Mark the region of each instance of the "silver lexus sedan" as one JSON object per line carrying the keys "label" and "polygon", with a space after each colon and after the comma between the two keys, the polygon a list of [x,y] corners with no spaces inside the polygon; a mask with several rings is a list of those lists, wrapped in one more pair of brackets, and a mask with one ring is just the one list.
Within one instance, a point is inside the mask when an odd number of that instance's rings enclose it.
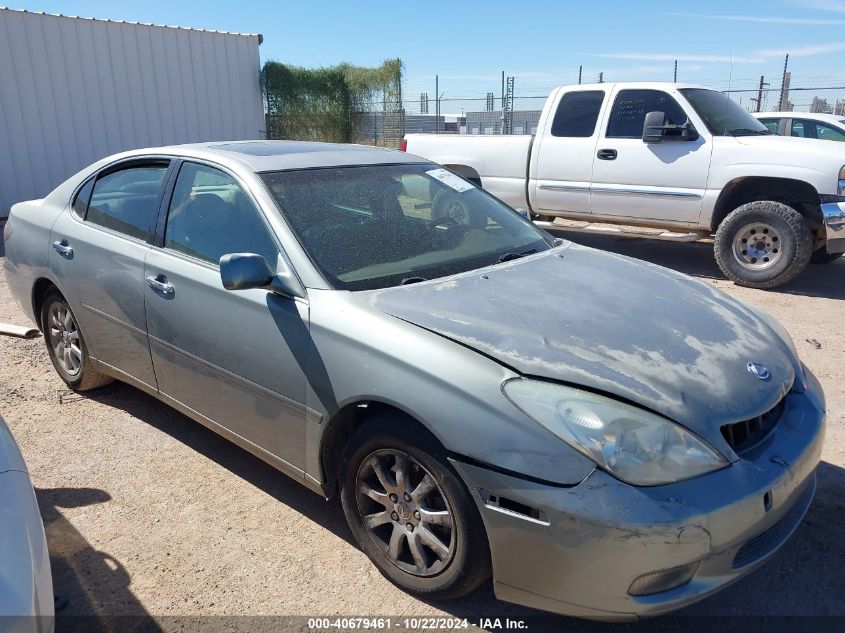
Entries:
{"label": "silver lexus sedan", "polygon": [[260,141],[162,147],[114,155],[81,171],[44,199],[15,205],[6,228],[6,272],[13,294],[42,331],[54,368],[72,389],[87,390],[117,379],[143,390],[233,441],[322,496],[338,494],[356,542],[386,577],[405,590],[432,599],[464,596],[492,576],[498,598],[547,610],[596,619],[628,619],[667,612],[707,596],[761,565],[792,535],[812,501],[825,424],[823,392],[780,325],[765,313],[672,270],[554,239],[479,188],[432,163],[400,152],[352,145]]}

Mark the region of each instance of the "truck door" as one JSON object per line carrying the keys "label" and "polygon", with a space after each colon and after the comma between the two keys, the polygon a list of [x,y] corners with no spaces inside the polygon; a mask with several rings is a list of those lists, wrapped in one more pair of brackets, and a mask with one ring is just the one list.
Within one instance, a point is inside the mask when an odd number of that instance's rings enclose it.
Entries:
{"label": "truck door", "polygon": [[535,142],[535,155],[531,157],[531,174],[533,190],[532,206],[537,213],[560,212],[589,215],[590,211],[590,186],[592,178],[593,160],[599,135],[598,122],[606,92],[599,89],[583,89],[579,87],[565,89],[555,108],[548,113],[546,122],[541,126],[542,134]]}
{"label": "truck door", "polygon": [[616,90],[596,148],[591,193],[591,211],[594,216],[622,216],[637,220],[649,220],[680,224],[698,222],[709,171],[712,146],[707,130],[698,125],[699,139],[692,141],[666,140],[656,143],[644,143],[642,137],[645,117],[648,112],[661,111],[665,113],[667,123],[684,124],[689,116],[672,95],[662,89],[637,89]]}

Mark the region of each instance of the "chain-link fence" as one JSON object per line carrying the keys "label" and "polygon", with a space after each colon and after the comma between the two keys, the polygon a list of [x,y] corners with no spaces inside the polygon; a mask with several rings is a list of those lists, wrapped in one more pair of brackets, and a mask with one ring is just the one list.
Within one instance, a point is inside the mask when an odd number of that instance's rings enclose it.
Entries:
{"label": "chain-link fence", "polygon": [[[489,93],[485,96],[458,98],[429,98],[425,93],[417,99],[401,101],[401,108],[388,107],[382,102],[364,103],[360,109],[350,114],[351,140],[357,143],[397,148],[405,134],[415,133],[464,134],[535,134],[547,94],[535,94],[504,98]],[[734,88],[723,91],[748,111],[787,111],[829,113],[845,116],[845,86],[819,87],[797,87],[782,91],[780,87],[765,86],[761,88]],[[295,136],[285,136],[272,130],[282,130],[282,126],[268,115],[268,138],[311,138],[307,132],[310,128],[315,130],[314,140],[336,140],[319,137],[319,130],[326,127],[319,121],[306,117],[302,120],[287,119],[284,128],[296,127],[300,132]],[[510,108],[502,109],[502,101]]]}

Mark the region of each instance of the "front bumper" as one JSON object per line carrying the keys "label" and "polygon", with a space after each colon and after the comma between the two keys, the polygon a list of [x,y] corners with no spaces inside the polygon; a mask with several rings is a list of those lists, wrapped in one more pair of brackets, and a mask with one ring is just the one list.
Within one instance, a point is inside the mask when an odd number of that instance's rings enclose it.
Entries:
{"label": "front bumper", "polygon": [[[597,469],[578,485],[567,488],[550,486],[453,460],[454,465],[470,489],[482,515],[490,542],[496,595],[500,599],[563,614],[602,620],[627,620],[670,612],[710,595],[758,567],[788,540],[810,506],[815,488],[815,470],[820,458],[825,427],[823,394],[817,380],[807,372],[808,387],[804,394],[789,393],[784,417],[767,439],[752,452],[724,469],[675,484],[643,488],[628,485]],[[644,574],[698,563],[697,569],[688,583],[653,595],[633,596],[627,592],[632,583]]]}
{"label": "front bumper", "polygon": [[820,205],[822,214],[823,223],[825,228],[826,244],[826,253],[833,254],[845,252],[845,202],[825,202]]}

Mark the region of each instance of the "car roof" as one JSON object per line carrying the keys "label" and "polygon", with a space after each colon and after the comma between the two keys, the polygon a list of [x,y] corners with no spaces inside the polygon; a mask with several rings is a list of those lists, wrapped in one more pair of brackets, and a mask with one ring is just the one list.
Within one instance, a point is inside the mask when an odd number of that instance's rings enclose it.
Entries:
{"label": "car roof", "polygon": [[845,121],[845,115],[837,115],[826,113],[812,113],[787,111],[789,112],[762,112],[752,113],[755,117],[762,118],[791,118],[817,120],[841,124]]}
{"label": "car roof", "polygon": [[189,158],[197,158],[225,164],[238,163],[255,172],[275,171],[321,167],[370,165],[405,163],[428,163],[418,157],[395,150],[363,145],[283,140],[249,140],[245,141],[224,141],[166,146],[134,150],[120,156],[159,155],[174,155]]}

